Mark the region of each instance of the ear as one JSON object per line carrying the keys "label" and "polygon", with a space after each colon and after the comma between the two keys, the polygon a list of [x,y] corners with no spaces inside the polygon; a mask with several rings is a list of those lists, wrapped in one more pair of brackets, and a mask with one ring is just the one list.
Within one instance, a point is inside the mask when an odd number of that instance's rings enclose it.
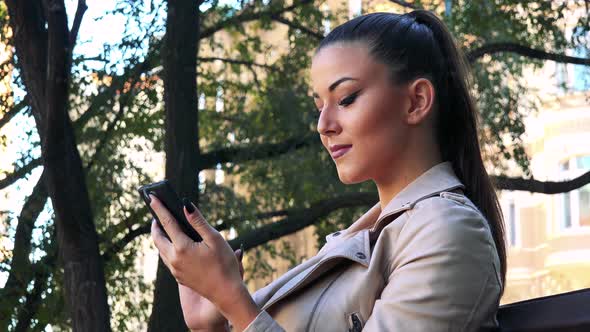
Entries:
{"label": "ear", "polygon": [[410,103],[410,106],[407,111],[406,118],[407,123],[413,125],[419,124],[425,121],[425,120],[432,111],[434,105],[435,91],[432,83],[427,78],[419,78],[409,84],[407,90]]}

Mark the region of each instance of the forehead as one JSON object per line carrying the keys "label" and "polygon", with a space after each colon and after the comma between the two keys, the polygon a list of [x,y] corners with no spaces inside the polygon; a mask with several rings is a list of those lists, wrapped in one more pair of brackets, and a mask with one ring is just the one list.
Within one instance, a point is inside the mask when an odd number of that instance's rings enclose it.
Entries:
{"label": "forehead", "polygon": [[337,43],[323,48],[313,57],[310,74],[313,87],[317,89],[327,89],[330,84],[343,77],[353,77],[363,81],[374,76],[379,72],[384,71],[385,66],[373,58],[369,53],[368,47],[362,43]]}

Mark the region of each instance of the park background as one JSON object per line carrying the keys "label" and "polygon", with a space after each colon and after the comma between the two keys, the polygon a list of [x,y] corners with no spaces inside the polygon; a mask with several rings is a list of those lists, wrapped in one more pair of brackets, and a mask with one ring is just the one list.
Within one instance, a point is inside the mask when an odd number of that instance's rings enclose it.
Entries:
{"label": "park background", "polygon": [[244,243],[246,278],[250,291],[257,289],[317,252],[327,234],[346,227],[379,199],[371,182],[346,187],[339,182],[332,160],[321,145],[315,127],[317,118],[308,84],[309,58],[322,36],[344,20],[369,12],[383,11],[403,13],[419,7],[433,11],[447,23],[472,68],[473,89],[481,114],[481,138],[487,170],[495,179],[504,213],[508,251],[507,287],[501,303],[516,301],[590,287],[590,79],[588,1],[403,1],[387,0],[201,1],[0,1],[0,330],[27,331],[184,330],[174,281],[160,263],[148,234],[150,217],[134,189],[139,185],[169,177],[181,195],[191,197],[211,223],[236,247]]}

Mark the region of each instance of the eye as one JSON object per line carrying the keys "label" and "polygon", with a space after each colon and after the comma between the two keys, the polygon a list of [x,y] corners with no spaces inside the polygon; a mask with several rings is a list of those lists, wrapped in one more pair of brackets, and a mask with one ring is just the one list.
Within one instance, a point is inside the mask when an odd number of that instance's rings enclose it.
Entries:
{"label": "eye", "polygon": [[358,96],[360,92],[360,90],[359,90],[355,92],[341,100],[339,104],[341,106],[348,106],[352,104],[356,99]]}

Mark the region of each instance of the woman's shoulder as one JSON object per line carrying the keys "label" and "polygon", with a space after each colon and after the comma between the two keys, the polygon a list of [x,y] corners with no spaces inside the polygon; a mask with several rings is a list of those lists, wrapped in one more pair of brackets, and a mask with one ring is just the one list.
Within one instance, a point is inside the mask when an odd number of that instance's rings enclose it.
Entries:
{"label": "woman's shoulder", "polygon": [[438,238],[452,240],[467,240],[474,237],[481,241],[494,243],[489,225],[487,220],[469,198],[463,195],[451,192],[442,192],[440,194],[418,202],[409,210],[403,226],[402,233],[426,232],[436,232]]}
{"label": "woman's shoulder", "polygon": [[384,228],[383,241],[390,241],[394,243],[392,257],[399,262],[416,257],[426,255],[436,255],[443,256],[447,259],[459,258],[477,265],[493,263],[495,268],[499,270],[499,260],[492,235],[487,220],[472,202],[466,196],[450,192],[443,192],[438,195],[419,201],[398,220],[391,223]]}

